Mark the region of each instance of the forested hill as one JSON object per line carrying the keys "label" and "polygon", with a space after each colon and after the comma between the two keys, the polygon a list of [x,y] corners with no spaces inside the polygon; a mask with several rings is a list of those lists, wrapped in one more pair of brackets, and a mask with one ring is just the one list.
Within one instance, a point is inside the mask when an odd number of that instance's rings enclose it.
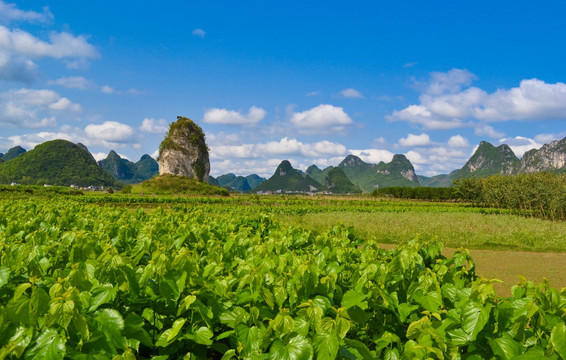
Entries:
{"label": "forested hill", "polygon": [[34,184],[41,185],[45,184],[65,186],[75,185],[80,186],[117,186],[116,181],[98,165],[90,153],[83,147],[65,140],[54,140],[45,142],[9,161],[0,163],[0,183],[7,183],[14,182],[24,184]]}

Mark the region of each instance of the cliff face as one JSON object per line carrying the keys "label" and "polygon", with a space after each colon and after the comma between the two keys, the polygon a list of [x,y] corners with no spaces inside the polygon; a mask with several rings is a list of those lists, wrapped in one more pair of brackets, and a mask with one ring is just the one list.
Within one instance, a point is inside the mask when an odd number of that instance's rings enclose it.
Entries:
{"label": "cliff face", "polygon": [[205,136],[201,128],[191,120],[185,117],[178,116],[176,122],[172,123],[168,133],[160,146],[160,151],[158,160],[159,166],[159,175],[167,174],[184,176],[204,182],[208,182],[210,167],[208,148],[205,142]]}
{"label": "cliff face", "polygon": [[518,172],[525,173],[531,173],[543,171],[547,171],[566,170],[566,138],[559,141],[557,140],[543,146],[538,150],[534,149],[526,152],[521,160],[521,163]]}

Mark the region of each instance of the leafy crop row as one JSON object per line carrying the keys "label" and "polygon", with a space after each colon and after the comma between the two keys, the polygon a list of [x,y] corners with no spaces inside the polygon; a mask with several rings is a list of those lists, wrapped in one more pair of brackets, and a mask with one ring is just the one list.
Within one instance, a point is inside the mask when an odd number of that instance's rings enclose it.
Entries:
{"label": "leafy crop row", "polygon": [[376,243],[356,238],[349,229],[339,225],[318,236],[300,228],[284,226],[259,213],[242,214],[236,210],[212,214],[197,206],[180,206],[170,210],[156,209],[149,212],[77,203],[71,200],[0,202],[0,358],[87,359],[312,359],[430,359],[541,358],[566,359],[566,294],[545,284],[537,285],[526,281],[514,288],[512,298],[496,298],[491,281],[476,277],[473,261],[464,249],[448,259],[441,255],[441,244],[413,242],[393,250],[382,250]]}

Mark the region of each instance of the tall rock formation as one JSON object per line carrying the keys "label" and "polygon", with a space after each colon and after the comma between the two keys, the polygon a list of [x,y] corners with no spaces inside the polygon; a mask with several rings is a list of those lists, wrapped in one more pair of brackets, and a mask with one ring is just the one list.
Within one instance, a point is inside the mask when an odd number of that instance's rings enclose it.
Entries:
{"label": "tall rock formation", "polygon": [[170,128],[168,134],[160,145],[158,161],[159,165],[159,175],[167,174],[183,176],[196,179],[203,182],[208,182],[210,167],[208,148],[205,141],[205,136],[201,127],[196,124],[189,118],[178,116],[177,121],[170,124]]}
{"label": "tall rock formation", "polygon": [[520,164],[520,160],[515,155],[511,148],[505,144],[496,147],[488,142],[482,141],[470,159],[466,163],[462,169],[458,170],[454,177],[456,179],[473,176],[482,177],[499,174],[508,175],[514,173]]}
{"label": "tall rock formation", "polygon": [[543,171],[566,171],[566,138],[559,141],[557,140],[542,146],[539,150],[533,149],[526,152],[521,160],[520,166],[518,172],[525,173],[531,173]]}

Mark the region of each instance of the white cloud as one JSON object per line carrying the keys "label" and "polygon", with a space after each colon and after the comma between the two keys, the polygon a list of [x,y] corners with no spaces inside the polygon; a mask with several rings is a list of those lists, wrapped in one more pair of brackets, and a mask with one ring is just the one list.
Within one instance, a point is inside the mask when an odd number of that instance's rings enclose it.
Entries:
{"label": "white cloud", "polygon": [[37,12],[33,11],[26,11],[18,9],[15,4],[10,4],[0,1],[0,21],[3,22],[22,21],[36,23],[44,23],[53,20],[53,14],[50,12],[48,7],[44,7],[42,13]]}
{"label": "white cloud", "polygon": [[349,89],[345,89],[339,92],[339,96],[345,98],[364,98],[364,96],[358,91],[352,88],[347,88]]}
{"label": "white cloud", "polygon": [[555,134],[539,134],[534,137],[534,140],[539,143],[547,144],[553,141],[563,139],[566,135],[566,131],[563,131],[563,132]]}
{"label": "white cloud", "polygon": [[101,88],[101,92],[107,94],[111,94],[115,92],[115,89],[107,85],[103,85]]}
{"label": "white cloud", "polygon": [[294,138],[283,137],[280,141],[273,141],[265,143],[253,144],[229,145],[210,145],[211,151],[211,157],[215,159],[249,159],[270,158],[284,156],[292,156],[313,158],[316,157],[324,157],[341,155],[345,155],[347,151],[345,146],[325,140],[313,143],[303,143]]}
{"label": "white cloud", "polygon": [[313,91],[306,94],[307,97],[317,96],[321,95],[321,92],[319,91]]}
{"label": "white cloud", "polygon": [[39,73],[37,70],[37,65],[29,59],[19,56],[14,56],[4,51],[0,50],[0,80],[15,81],[29,84],[38,79]]}
{"label": "white cloud", "polygon": [[421,124],[425,129],[438,130],[453,129],[465,126],[465,124],[462,120],[456,119],[442,119],[434,115],[426,106],[418,105],[411,105],[402,110],[392,112],[394,113],[386,118],[391,121],[406,121],[410,123]]}
{"label": "white cloud", "polygon": [[431,144],[430,138],[428,134],[424,134],[418,135],[410,134],[405,138],[400,138],[398,143],[402,146],[406,147],[410,147],[427,146]]}
{"label": "white cloud", "polygon": [[307,132],[327,133],[333,131],[343,131],[345,127],[353,122],[351,118],[344,112],[343,108],[327,104],[323,104],[306,111],[293,113],[289,121],[302,131]]}
{"label": "white cloud", "polygon": [[92,87],[93,85],[91,81],[83,77],[79,76],[75,76],[73,77],[65,77],[54,80],[51,80],[46,83],[49,85],[56,85],[61,86],[67,88],[71,88],[76,89],[85,90]]}
{"label": "white cloud", "polygon": [[12,30],[0,25],[0,48],[10,53],[36,58],[43,57],[51,57],[59,59],[67,57],[86,58],[94,58],[100,56],[93,45],[89,44],[84,36],[77,36],[64,32],[58,33],[53,31],[49,36],[49,41],[44,41],[37,38],[27,32],[17,29]]}
{"label": "white cloud", "polygon": [[72,102],[68,99],[51,90],[20,89],[18,90],[11,90],[0,94],[0,125],[5,125],[21,127],[33,128],[53,126],[57,123],[54,114],[59,114],[63,111],[73,113],[77,113],[81,111],[81,106]]}
{"label": "white cloud", "polygon": [[432,72],[431,77],[426,86],[425,93],[431,95],[438,95],[446,93],[456,93],[460,91],[463,86],[469,86],[474,79],[475,81],[476,76],[467,70],[457,69],[453,69],[447,72]]}
{"label": "white cloud", "polygon": [[500,138],[505,136],[505,134],[501,132],[496,130],[491,126],[484,124],[480,123],[475,126],[474,131],[475,135],[482,136],[487,136],[495,139]]}
{"label": "white cloud", "polygon": [[386,150],[372,149],[367,149],[363,150],[349,150],[349,154],[350,153],[357,156],[365,162],[376,164],[382,161],[387,163],[392,160],[394,154]]}
{"label": "white cloud", "polygon": [[231,110],[216,108],[206,110],[204,116],[204,122],[218,124],[247,125],[251,125],[256,124],[262,120],[266,116],[267,112],[263,109],[253,106],[249,109],[248,114],[243,114],[240,112]]}
{"label": "white cloud", "polygon": [[87,125],[84,130],[86,135],[90,138],[107,142],[112,143],[117,143],[130,141],[134,133],[133,128],[128,125],[113,121],[106,121],[99,125],[91,124]]}
{"label": "white cloud", "polygon": [[140,126],[140,130],[144,132],[150,133],[161,134],[165,134],[168,130],[168,125],[167,120],[163,119],[146,118],[142,121],[142,125]]}
{"label": "white cloud", "polygon": [[104,152],[99,152],[95,153],[91,153],[94,158],[97,162],[102,160],[106,159],[108,154]]}
{"label": "white cloud", "polygon": [[454,136],[450,137],[447,143],[448,147],[455,148],[465,148],[470,146],[470,145],[467,139],[458,134]]}
{"label": "white cloud", "polygon": [[476,77],[466,70],[454,69],[446,73],[433,73],[429,82],[426,86],[422,86],[422,91],[418,104],[411,105],[402,110],[394,111],[387,119],[393,121],[405,121],[421,125],[427,129],[448,129],[468,126],[476,129],[476,133],[491,136],[498,133],[490,127],[485,123],[515,120],[530,121],[561,119],[566,119],[566,84],[559,82],[552,84],[536,79],[521,80],[519,87],[508,89],[500,89],[491,94],[477,87],[468,87]]}
{"label": "white cloud", "polygon": [[197,28],[192,31],[192,35],[197,36],[203,38],[205,38],[204,37],[206,33],[203,29]]}
{"label": "white cloud", "polygon": [[532,149],[538,149],[542,147],[545,143],[540,143],[535,140],[521,136],[517,136],[513,138],[504,138],[499,140],[499,144],[507,144],[512,149],[516,156],[522,157],[524,153]]}

